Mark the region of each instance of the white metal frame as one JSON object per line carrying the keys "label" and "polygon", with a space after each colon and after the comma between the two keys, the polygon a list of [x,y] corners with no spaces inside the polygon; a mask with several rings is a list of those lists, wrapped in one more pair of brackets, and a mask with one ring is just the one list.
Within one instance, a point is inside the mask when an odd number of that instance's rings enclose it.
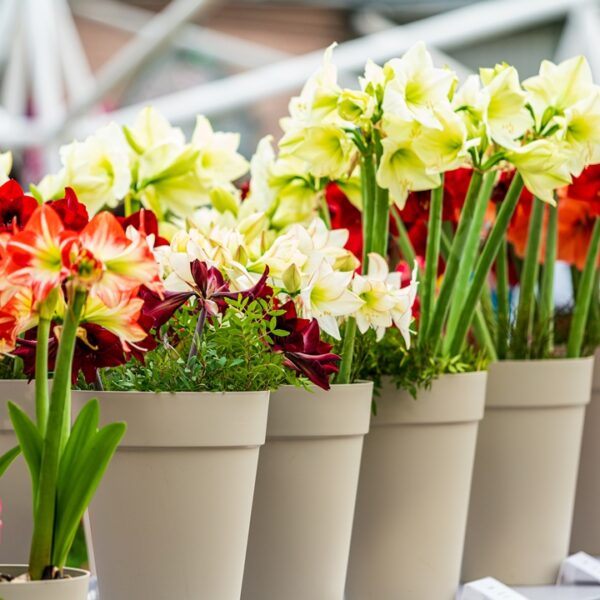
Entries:
{"label": "white metal frame", "polygon": [[[197,113],[212,115],[240,109],[273,95],[298,89],[321,61],[322,51],[291,57],[272,49],[190,24],[189,20],[208,6],[211,0],[172,0],[164,10],[156,15],[109,0],[74,0],[72,8],[82,16],[138,34],[93,78],[86,61],[67,0],[0,0],[0,71],[2,78],[0,97],[0,147],[13,149],[55,144],[69,136],[81,137],[107,121],[128,122],[143,106],[138,104],[99,114],[97,107],[111,90],[124,83],[147,61],[169,43],[203,54],[229,65],[248,70],[221,79],[157,98],[152,102],[170,121],[179,124],[191,122]],[[368,57],[380,62],[400,54],[417,41],[424,40],[439,53],[568,16],[568,22],[557,53],[558,58],[585,51],[600,80],[600,46],[596,41],[600,27],[598,0],[488,0],[396,27],[378,16],[363,20],[363,37],[339,45],[335,52],[335,61],[342,71],[359,71]],[[469,71],[442,54],[440,60],[457,67],[463,75]],[[36,110],[34,116],[29,116],[28,98],[33,100]]]}

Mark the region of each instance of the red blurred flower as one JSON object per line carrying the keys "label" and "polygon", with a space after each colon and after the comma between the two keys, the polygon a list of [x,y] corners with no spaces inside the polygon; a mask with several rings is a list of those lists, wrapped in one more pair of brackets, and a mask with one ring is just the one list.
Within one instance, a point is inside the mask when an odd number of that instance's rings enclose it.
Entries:
{"label": "red blurred flower", "polygon": [[159,235],[159,230],[158,219],[153,211],[146,209],[142,209],[127,217],[117,217],[117,218],[125,231],[130,225],[147,236],[154,235],[154,247],[169,245],[169,241]]}
{"label": "red blurred flower", "polygon": [[16,181],[12,179],[0,186],[0,233],[7,232],[14,233],[21,230],[27,223],[34,212],[38,205],[37,201],[33,198],[24,194],[23,190]]}
{"label": "red blurred flower", "polygon": [[57,213],[66,229],[73,231],[80,232],[89,222],[89,217],[87,209],[85,205],[78,201],[76,194],[72,188],[68,187],[65,190],[65,194],[64,198],[52,201],[46,203]]}
{"label": "red blurred flower", "polygon": [[332,346],[320,340],[320,328],[315,318],[311,320],[299,318],[293,301],[289,301],[280,308],[285,311],[283,315],[276,317],[277,323],[277,329],[287,331],[289,335],[275,338],[272,348],[274,352],[282,352],[285,357],[285,364],[290,368],[307,377],[311,382],[325,390],[330,388],[329,380],[332,373],[337,373],[340,359],[338,355],[331,353]]}
{"label": "red blurred flower", "polygon": [[341,188],[335,183],[329,183],[325,189],[325,197],[331,216],[331,225],[332,229],[347,229],[349,232],[349,237],[347,242],[344,247],[350,251],[360,260],[362,256],[363,239],[362,230],[362,214],[350,201]]}

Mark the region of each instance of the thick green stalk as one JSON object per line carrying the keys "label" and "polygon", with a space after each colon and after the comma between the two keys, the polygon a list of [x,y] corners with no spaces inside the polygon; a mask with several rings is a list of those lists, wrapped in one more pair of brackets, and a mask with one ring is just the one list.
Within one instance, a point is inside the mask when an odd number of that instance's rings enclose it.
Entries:
{"label": "thick green stalk", "polygon": [[597,268],[596,271],[592,295],[589,312],[587,329],[588,329],[589,338],[596,347],[599,344],[600,338],[600,304],[599,300],[600,286],[600,269]]}
{"label": "thick green stalk", "polygon": [[477,258],[485,216],[496,178],[496,172],[492,171],[485,174],[476,202],[471,221],[465,237],[464,245],[461,250],[457,273],[452,284],[452,291],[450,299],[450,306],[446,329],[446,333],[443,344],[444,352],[448,349],[452,334],[456,328],[468,289],[469,281]]}
{"label": "thick green stalk", "polygon": [[425,263],[425,271],[423,280],[420,291],[421,295],[421,320],[419,328],[419,341],[422,345],[426,338],[426,335],[433,309],[434,304],[436,284],[440,249],[443,205],[444,184],[442,179],[441,185],[437,188],[431,191],[428,227],[428,232]]}
{"label": "thick green stalk", "polygon": [[363,246],[363,254],[362,259],[364,273],[368,266],[368,253],[372,251],[373,241],[373,224],[375,216],[375,189],[376,185],[375,176],[375,170],[372,153],[368,153],[362,157],[361,168],[361,178],[362,200],[363,207],[362,216]]}
{"label": "thick green stalk", "polygon": [[553,353],[554,347],[554,281],[557,250],[557,206],[547,206],[548,214],[548,218],[544,264],[542,272],[542,280],[540,294],[540,314],[541,334],[543,337],[543,349],[542,356],[549,356]]}
{"label": "thick green stalk", "polygon": [[36,420],[42,438],[45,434],[47,425],[49,409],[48,374],[48,351],[51,323],[50,319],[40,318],[38,323],[37,332],[37,337],[35,373],[35,386]]}
{"label": "thick green stalk", "polygon": [[433,344],[439,343],[454,287],[454,283],[459,267],[467,235],[470,228],[484,176],[478,171],[473,171],[469,188],[463,207],[456,233],[453,239],[440,291],[426,337]]}
{"label": "thick green stalk", "polygon": [[579,284],[567,345],[567,357],[572,358],[579,357],[581,353],[590,304],[594,290],[594,285],[596,269],[600,247],[600,218],[596,218],[588,251],[584,267]]}
{"label": "thick green stalk", "polygon": [[38,494],[38,501],[35,511],[34,528],[29,565],[31,580],[39,580],[43,577],[45,569],[51,565],[55,519],[57,487],[61,450],[64,446],[65,422],[66,415],[71,412],[66,409],[70,398],[71,375],[72,363],[78,326],[86,299],[87,293],[83,291],[76,291],[67,307],[57,357],[51,394],[47,429],[43,444]]}
{"label": "thick green stalk", "polygon": [[[376,174],[373,174],[373,191],[374,212],[372,229],[371,250],[369,251],[375,252],[386,258],[388,253],[389,225],[389,215],[390,211],[389,194],[388,190],[380,187],[376,181]],[[380,164],[383,151],[379,133],[376,129],[375,134],[375,168]]]}
{"label": "thick green stalk", "polygon": [[481,306],[476,308],[473,324],[474,333],[478,343],[485,351],[490,361],[496,361],[498,358],[492,335],[486,322]]}
{"label": "thick green stalk", "polygon": [[349,318],[346,323],[344,330],[344,337],[341,355],[341,361],[339,371],[336,378],[336,383],[341,384],[346,384],[351,383],[353,357],[357,326],[354,318]]}
{"label": "thick green stalk", "polygon": [[528,237],[520,283],[519,300],[517,309],[515,329],[513,333],[512,348],[512,355],[518,359],[525,359],[530,358],[530,346],[533,329],[535,302],[535,288],[538,277],[540,249],[544,210],[544,202],[534,197],[528,232]]}
{"label": "thick green stalk", "polygon": [[497,342],[496,342],[498,358],[501,360],[506,359],[508,351],[508,341],[510,329],[510,297],[508,267],[507,246],[506,238],[503,238],[496,260],[497,304]]}
{"label": "thick green stalk", "polygon": [[497,217],[488,237],[476,266],[471,284],[457,326],[450,344],[450,355],[456,355],[460,352],[468,331],[486,279],[497,254],[519,199],[523,186],[523,179],[517,171],[505,198],[498,212]]}
{"label": "thick green stalk", "polygon": [[405,226],[397,210],[391,210],[391,214],[395,222],[398,232],[398,241],[399,247],[404,259],[409,265],[411,269],[414,268],[416,260],[416,254]]}

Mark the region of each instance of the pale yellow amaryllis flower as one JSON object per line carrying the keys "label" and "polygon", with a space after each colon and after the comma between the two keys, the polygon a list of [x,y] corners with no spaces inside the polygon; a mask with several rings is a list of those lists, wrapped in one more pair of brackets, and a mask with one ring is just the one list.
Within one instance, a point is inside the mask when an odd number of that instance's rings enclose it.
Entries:
{"label": "pale yellow amaryllis flower", "polygon": [[140,154],[154,147],[166,144],[181,147],[185,145],[185,136],[180,128],[173,127],[165,117],[152,107],[148,106],[140,111],[131,127],[124,126],[124,132],[132,148],[136,153]]}
{"label": "pale yellow amaryllis flower", "polygon": [[63,167],[59,173],[47,176],[36,186],[45,201],[63,196],[65,186],[73,188],[81,202],[85,204],[91,216],[105,207],[115,208],[129,191],[131,183],[131,170],[128,147],[121,130],[116,124],[112,123],[102,128],[82,142],[76,141],[60,148],[60,156]]}
{"label": "pale yellow amaryllis flower", "polygon": [[410,191],[423,191],[438,187],[441,182],[440,175],[436,173],[428,173],[426,165],[415,150],[414,141],[420,130],[419,123],[390,122],[385,127],[389,136],[382,140],[383,153],[376,177],[378,185],[389,190],[391,200],[397,205],[399,209],[403,209]]}
{"label": "pale yellow amaryllis flower", "polygon": [[587,165],[600,163],[600,89],[597,88],[587,97],[566,110],[563,117],[557,117],[557,121],[560,125],[559,135],[563,142],[569,158],[569,170],[573,176],[579,176]]}
{"label": "pale yellow amaryllis flower", "polygon": [[433,111],[434,107],[438,108],[448,103],[450,92],[456,78],[452,71],[434,67],[433,60],[424,43],[419,42],[405,53],[403,57],[389,61],[384,68],[388,75],[389,80],[385,88],[383,103],[383,109],[385,113],[398,117],[404,120],[415,120],[428,127],[435,128],[442,128]]}
{"label": "pale yellow amaryllis flower", "polygon": [[238,151],[240,140],[240,135],[236,133],[224,132],[215,132],[207,118],[198,115],[194,132],[190,144],[199,151],[197,162],[197,173],[199,178],[206,187],[212,187],[235,181],[247,173],[249,165],[245,158]]}
{"label": "pale yellow amaryllis flower", "polygon": [[551,204],[556,204],[552,193],[558,188],[568,185],[571,181],[568,158],[563,149],[555,140],[541,139],[529,143],[506,154],[506,158],[518,171],[522,177],[526,188],[536,197]]}
{"label": "pale yellow amaryllis flower", "polygon": [[533,119],[530,112],[526,107],[528,97],[520,85],[518,71],[513,67],[506,64],[501,64],[492,69],[480,69],[480,76],[484,85],[483,93],[487,101],[485,108],[485,115],[484,119],[489,138],[497,144],[505,148],[514,148],[518,146],[517,140],[533,127]]}
{"label": "pale yellow amaryllis flower", "polygon": [[12,169],[12,156],[11,152],[6,152],[4,153],[0,153],[0,184],[4,183],[8,180],[10,173]]}
{"label": "pale yellow amaryllis flower", "polygon": [[343,89],[340,94],[338,100],[338,112],[341,118],[352,123],[360,124],[371,119],[374,113],[376,105],[376,100],[372,95],[366,92],[357,90]]}
{"label": "pale yellow amaryllis flower", "polygon": [[325,259],[319,267],[308,279],[299,296],[302,311],[304,318],[316,318],[321,329],[336,339],[340,340],[340,335],[338,323],[339,318],[350,316],[358,310],[364,302],[353,292],[349,289],[353,276],[353,272],[336,272]]}
{"label": "pale yellow amaryllis flower", "polygon": [[550,61],[546,60],[542,62],[539,74],[524,81],[523,86],[528,92],[529,101],[534,110],[538,126],[545,117],[547,108],[560,115],[579,102],[594,94],[596,86],[594,84],[591,69],[585,57],[578,56],[564,61],[557,65]]}

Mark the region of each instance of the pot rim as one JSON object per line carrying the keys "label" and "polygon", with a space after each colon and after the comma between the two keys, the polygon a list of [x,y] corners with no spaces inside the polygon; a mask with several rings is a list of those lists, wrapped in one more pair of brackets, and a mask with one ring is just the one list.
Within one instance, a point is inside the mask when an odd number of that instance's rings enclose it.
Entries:
{"label": "pot rim", "polygon": [[[65,573],[70,575],[71,577],[64,579],[19,582],[19,586],[28,585],[26,586],[43,585],[47,585],[51,584],[55,585],[68,583],[74,580],[89,578],[91,576],[91,572],[84,569],[74,568],[69,567],[64,569]],[[22,564],[0,564],[0,573],[5,572],[4,569],[19,570],[20,575],[28,569],[28,565]],[[0,582],[0,586],[5,586],[12,585],[12,582]]]}

